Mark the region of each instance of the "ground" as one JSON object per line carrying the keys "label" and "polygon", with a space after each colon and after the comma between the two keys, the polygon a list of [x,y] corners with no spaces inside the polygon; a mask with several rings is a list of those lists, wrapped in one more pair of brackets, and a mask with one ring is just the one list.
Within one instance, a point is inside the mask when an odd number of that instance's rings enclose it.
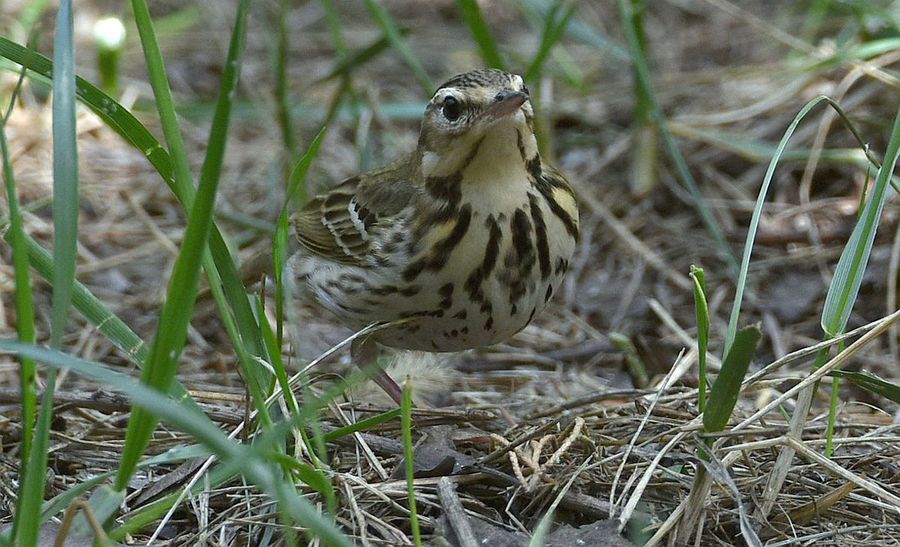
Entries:
{"label": "ground", "polygon": [[[421,408],[415,412],[417,499],[426,541],[489,540],[492,545],[525,545],[550,507],[556,516],[545,545],[617,543],[620,518],[627,540],[640,544],[671,523],[667,519],[688,497],[698,468],[706,465],[715,482],[700,505],[697,545],[737,543],[743,517],[765,544],[874,545],[900,541],[900,442],[897,401],[845,381],[840,385],[834,456],[821,460],[832,378],[826,375],[815,394],[799,448],[774,509],[764,520],[757,511],[777,455],[797,437],[786,435],[798,383],[812,372],[813,354],[802,352],[823,339],[820,318],[832,274],[875,175],[850,132],[821,105],[801,123],[775,173],[757,233],[740,325],[759,324],[764,335],[729,427],[719,435],[713,463],[699,463],[696,321],[690,266],[705,269],[711,322],[710,367],[718,369],[738,271],[705,226],[653,120],[641,124],[622,21],[614,3],[583,3],[532,88],[547,156],[567,174],[579,198],[582,234],[565,287],[533,325],[505,344],[460,355],[399,355],[393,376],[411,379]],[[652,2],[643,23],[654,91],[704,204],[723,233],[727,250],[739,260],[756,198],[777,143],[803,104],[823,93],[838,101],[877,158],[885,152],[898,102],[897,46],[868,55],[854,47],[898,37],[896,6],[847,2],[821,11],[821,3],[690,1]],[[186,222],[181,206],[147,159],[84,107],[78,116],[81,198],[78,279],[144,340],[151,340]],[[223,170],[216,221],[244,260],[269,247],[290,165],[277,115],[273,63],[278,5],[253,3],[241,82]],[[428,97],[397,50],[388,48],[350,72],[351,94],[330,130],[308,178],[311,194],[414,148],[420,115]],[[396,419],[328,446],[338,504],[337,523],[361,545],[407,544],[411,539],[399,423]],[[152,6],[195,175],[199,172],[235,9],[233,3],[154,2]],[[129,402],[106,387],[64,373],[56,401],[47,499],[116,466],[129,414]],[[857,329],[840,368],[870,372],[896,384],[900,378],[897,315],[900,198],[891,188],[848,330]],[[235,481],[192,498],[162,524],[162,515],[127,540],[167,539],[174,545],[263,543],[278,516],[258,490]],[[309,2],[288,9],[288,91],[298,152],[309,146],[341,81],[330,77],[341,58],[321,3]],[[245,419],[245,387],[216,307],[209,297],[200,297],[177,378],[228,433]],[[5,129],[28,233],[51,248],[51,113],[46,87],[28,81]],[[454,2],[383,1],[434,83],[484,64]],[[539,43],[547,2],[479,1],[511,69],[524,74]],[[18,364],[6,355],[0,359],[0,526],[11,522],[19,470]],[[293,372],[351,334],[314,305],[292,309],[291,346],[284,351]],[[130,25],[117,99],[162,139],[136,31]],[[180,492],[200,465],[193,459],[184,464],[151,466],[135,475],[121,516],[125,520],[167,492]],[[136,366],[82,315],[73,311],[65,351],[138,375]],[[89,30],[99,15],[131,16],[119,2],[76,2],[77,73],[98,82]],[[325,432],[393,407],[377,393],[361,385],[328,407],[320,417]],[[355,53],[378,41],[382,33],[363,3],[338,3],[345,49]],[[0,246],[0,336],[16,337],[10,248]],[[351,369],[345,349],[313,369],[316,390]],[[48,337],[50,286],[35,274],[39,340]],[[163,424],[147,452],[152,455],[193,441]],[[41,18],[37,50],[51,53],[54,9]],[[18,74],[0,72],[0,95],[4,109]],[[23,44],[22,30],[4,18],[3,35]],[[787,392],[780,406],[760,418],[752,415]],[[7,11],[16,22],[27,4],[13,2]]]}

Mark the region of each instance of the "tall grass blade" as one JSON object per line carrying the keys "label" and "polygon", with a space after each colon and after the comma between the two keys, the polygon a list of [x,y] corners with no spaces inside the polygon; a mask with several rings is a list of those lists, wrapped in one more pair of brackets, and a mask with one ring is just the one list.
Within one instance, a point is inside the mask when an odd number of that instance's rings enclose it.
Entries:
{"label": "tall grass blade", "polygon": [[697,185],[688,168],[687,163],[668,127],[668,122],[657,101],[654,94],[648,66],[641,49],[638,35],[630,23],[632,19],[632,9],[629,0],[617,0],[621,20],[628,44],[631,60],[638,83],[646,94],[647,101],[652,107],[653,115],[667,152],[675,167],[679,179],[692,198],[692,203],[707,231],[716,243],[720,255],[735,276],[738,271],[737,261],[718,223],[705,203]]}
{"label": "tall grass blade", "polygon": [[[2,155],[2,171],[7,194],[8,212],[10,223],[7,237],[12,245],[15,288],[15,301],[17,330],[19,341],[34,343],[36,338],[34,303],[28,262],[27,239],[22,220],[10,154],[5,130],[20,92],[25,73],[23,69],[12,95],[9,106],[0,123],[0,155]],[[20,460],[24,469],[29,458],[33,439],[37,408],[36,363],[29,358],[20,358],[19,378],[21,398],[21,429]],[[16,500],[16,514],[22,514],[21,507],[24,496],[18,496]],[[19,524],[18,519],[14,523],[14,527]],[[15,535],[14,528],[11,535]]]}
{"label": "tall grass blade", "polygon": [[285,297],[283,274],[287,259],[289,235],[289,215],[290,207],[296,202],[304,203],[306,191],[305,179],[311,165],[327,132],[328,125],[325,125],[319,132],[310,144],[306,152],[301,158],[293,169],[289,178],[287,192],[284,204],[277,220],[273,247],[274,277],[276,289],[276,301],[277,339],[279,346],[282,340]]}
{"label": "tall grass blade", "polygon": [[127,395],[135,405],[146,409],[165,422],[186,433],[213,452],[225,465],[226,469],[237,470],[258,488],[278,501],[289,516],[309,529],[327,545],[350,546],[349,540],[330,522],[307,500],[298,495],[284,482],[281,470],[267,461],[258,450],[243,446],[229,438],[203,413],[131,378],[99,364],[56,351],[10,340],[0,340],[0,350],[12,352],[26,356],[54,369],[67,368],[78,374],[94,380]]}
{"label": "tall grass blade", "polygon": [[545,541],[550,532],[550,530],[554,520],[554,515],[552,511],[548,511],[541,519],[534,531],[532,536],[529,541],[528,547],[542,547],[545,545]]}
{"label": "tall grass blade", "polygon": [[[9,107],[0,121],[0,154],[4,183],[7,195],[9,226],[7,237],[12,247],[15,288],[16,321],[19,340],[33,343],[36,339],[34,302],[28,261],[27,238],[22,219],[12,164],[5,129],[19,95],[25,74],[24,68],[10,99]],[[22,424],[20,454],[23,461],[27,459],[32,438],[33,427],[36,414],[36,365],[33,360],[25,359],[20,361],[19,377],[22,400]]]}
{"label": "tall grass blade", "polygon": [[[231,98],[237,83],[239,65],[239,53],[243,48],[245,21],[248,4],[246,0],[239,4],[232,41],[229,50],[229,59],[234,61],[226,64],[212,125],[209,147],[201,172],[200,184],[190,209],[185,235],[172,274],[165,303],[162,309],[156,335],[151,345],[146,365],[142,370],[141,382],[166,392],[174,379],[192,313],[199,279],[201,258],[204,254],[212,223],[212,217],[230,115]],[[162,119],[171,125],[166,132],[176,165],[176,185],[182,177],[190,177],[184,164],[185,154],[164,69],[147,7],[143,0],[133,0],[133,7],[147,58],[150,74]],[[123,490],[133,472],[156,426],[156,417],[140,407],[135,407],[129,422],[119,473],[116,479],[116,490]]]}
{"label": "tall grass blade", "polygon": [[749,270],[749,265],[763,208],[774,173],[777,164],[780,159],[789,140],[800,122],[808,112],[821,102],[829,99],[824,96],[818,96],[805,104],[795,117],[782,137],[770,162],[763,180],[751,218],[738,275],[734,302],[732,308],[725,339],[724,353],[728,353],[736,335],[738,322]]}
{"label": "tall grass blade", "polygon": [[403,384],[401,403],[401,429],[404,452],[405,474],[407,485],[408,502],[410,514],[410,525],[412,532],[414,545],[418,547],[422,545],[421,535],[416,505],[415,488],[415,468],[412,432],[412,383],[408,381]]}
{"label": "tall grass blade", "polygon": [[[76,131],[73,20],[71,0],[62,0],[57,15],[54,43],[54,62],[56,69],[53,80],[53,102],[52,113],[54,193],[53,197],[54,253],[55,274],[52,281],[51,324],[50,343],[55,347],[61,346],[71,303],[77,253],[77,224],[79,209],[77,143]],[[53,413],[53,402],[56,385],[56,370],[48,374],[30,450],[21,478],[21,499],[16,516],[16,545],[30,547],[37,544],[39,525],[31,516],[39,514],[45,488],[50,426]]]}
{"label": "tall grass blade", "polygon": [[[144,154],[183,205],[193,201],[195,192],[193,185],[178,185],[175,180],[173,159],[157,139],[126,109],[87,81],[76,77],[76,91],[80,100],[129,143]],[[212,262],[204,254],[204,266],[211,279],[216,278],[220,280],[232,309],[244,343],[251,354],[260,355],[263,350],[258,328],[242,328],[254,324],[253,313],[228,247],[219,231],[214,224],[209,241]],[[85,288],[75,281],[74,304],[98,329],[140,365],[146,360],[147,346],[120,320],[114,315]],[[53,69],[52,61],[32,50],[0,36],[0,54],[28,69],[30,77],[39,81],[48,79]],[[48,280],[52,278],[54,267],[51,256],[28,237],[29,256],[33,266]],[[221,315],[226,323],[230,313],[218,299]]]}
{"label": "tall grass blade", "polygon": [[[392,45],[390,38],[384,34],[369,45],[361,49],[348,54],[338,62],[334,69],[325,76],[315,82],[319,83],[339,77],[346,77],[350,75],[352,71],[362,66],[377,57]],[[408,31],[404,29],[399,30],[401,37],[406,35]]]}
{"label": "tall grass blade", "polygon": [[387,411],[345,426],[338,428],[323,435],[323,439],[327,442],[331,442],[338,439],[351,434],[367,430],[367,429],[395,419],[401,415],[401,409],[398,408],[393,410]]}
{"label": "tall grass blade", "polygon": [[186,210],[190,210],[193,201],[192,180],[184,144],[175,112],[174,102],[168,80],[166,70],[146,0],[132,0],[131,4],[140,38],[149,75],[162,128],[168,147],[173,167],[174,183],[179,195],[184,197],[183,204]]}
{"label": "tall grass blade", "polygon": [[869,258],[887,195],[889,183],[900,154],[900,109],[897,109],[884,161],[879,170],[870,196],[849,240],[842,253],[827,293],[821,323],[823,329],[829,336],[835,336],[844,332],[859,291]]}
{"label": "tall grass blade", "polygon": [[[617,43],[617,41],[604,35],[575,16],[567,27],[567,34],[570,39],[577,40],[599,51],[612,57],[617,61],[630,61],[630,56],[627,50]],[[530,11],[540,18],[546,18],[554,3],[547,0],[520,0],[520,4],[526,12]]]}
{"label": "tall grass blade", "polygon": [[[525,81],[533,81],[539,78],[542,72],[544,64],[554,46],[564,35],[577,5],[573,2],[558,2],[553,5],[545,19],[545,25],[542,31],[540,44],[524,76]],[[558,14],[561,9],[562,13]]]}
{"label": "tall grass blade", "polygon": [[55,270],[52,285],[51,333],[50,342],[53,347],[60,347],[70,309],[77,254],[77,240],[79,205],[78,180],[78,160],[76,134],[73,21],[70,2],[62,2],[58,13],[54,51],[54,64],[56,68],[53,77],[53,163],[54,185],[53,191],[54,255]]}
{"label": "tall grass blade", "polygon": [[415,55],[402,35],[394,19],[378,0],[365,0],[366,7],[377,23],[382,29],[391,44],[401,56],[412,71],[415,77],[427,95],[431,95],[434,90],[434,86],[421,63]]}
{"label": "tall grass blade", "polygon": [[457,7],[463,19],[478,47],[481,55],[486,65],[492,67],[500,69],[504,69],[504,64],[495,40],[483,16],[483,14],[478,4],[477,0],[457,0]]}
{"label": "tall grass blade", "polygon": [[282,140],[286,154],[284,165],[287,166],[296,153],[297,147],[289,103],[287,87],[287,59],[289,51],[289,35],[287,27],[287,18],[290,6],[289,0],[281,0],[279,4],[278,25],[278,37],[275,61],[275,92],[278,122],[282,133]]}
{"label": "tall grass blade", "polygon": [[[138,150],[144,154],[157,171],[170,186],[179,198],[182,199],[181,190],[174,189],[173,166],[171,157],[156,138],[126,109],[105,93],[86,80],[76,76],[76,91],[78,98],[96,114],[112,129]],[[16,43],[0,35],[0,55],[28,69],[30,78],[41,80],[35,77],[36,75],[48,80],[53,72],[53,63],[48,59],[34,50]]]}

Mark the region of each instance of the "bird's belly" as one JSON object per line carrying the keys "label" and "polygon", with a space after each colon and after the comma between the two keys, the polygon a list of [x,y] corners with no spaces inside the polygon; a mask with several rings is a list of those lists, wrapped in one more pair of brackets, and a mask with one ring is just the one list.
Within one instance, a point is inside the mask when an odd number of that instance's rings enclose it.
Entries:
{"label": "bird's belly", "polygon": [[[498,343],[519,332],[542,310],[561,283],[574,249],[574,239],[552,236],[564,231],[547,209],[543,211],[543,225],[524,199],[524,204],[501,213],[481,211],[473,207],[457,219],[433,231],[437,235],[410,254],[400,252],[382,264],[363,267],[317,263],[315,257],[308,258],[306,283],[319,302],[352,328],[358,329],[376,322],[389,323],[374,335],[381,344],[396,348],[440,352],[459,351]],[[457,238],[451,248],[448,242]]]}
{"label": "bird's belly", "polygon": [[545,280],[534,280],[512,300],[510,284],[497,275],[485,280],[475,297],[467,291],[454,292],[453,300],[442,307],[440,302],[430,308],[401,312],[401,324],[384,330],[378,336],[379,342],[392,347],[424,351],[451,352],[492,345],[508,339],[529,324],[535,315],[541,312],[561,281],[561,276],[552,276]]}

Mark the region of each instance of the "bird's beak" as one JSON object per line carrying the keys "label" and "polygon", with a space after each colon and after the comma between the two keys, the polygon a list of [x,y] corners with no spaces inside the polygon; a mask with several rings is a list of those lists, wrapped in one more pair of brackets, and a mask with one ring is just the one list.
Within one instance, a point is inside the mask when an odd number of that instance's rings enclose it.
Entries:
{"label": "bird's beak", "polygon": [[496,120],[516,112],[528,99],[528,95],[522,92],[514,91],[502,91],[496,96],[493,103],[482,112],[480,117],[484,119],[492,119]]}

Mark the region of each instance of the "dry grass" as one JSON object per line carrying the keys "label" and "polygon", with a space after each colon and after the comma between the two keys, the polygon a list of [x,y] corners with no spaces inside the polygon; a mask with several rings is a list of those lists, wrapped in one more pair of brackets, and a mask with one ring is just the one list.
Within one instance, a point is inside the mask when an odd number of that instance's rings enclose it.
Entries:
{"label": "dry grass", "polygon": [[[578,526],[589,543],[609,540],[624,511],[631,539],[652,537],[688,497],[700,447],[693,304],[687,273],[693,262],[707,269],[714,353],[719,353],[733,291],[729,273],[664,163],[659,188],[646,197],[629,194],[631,75],[625,64],[571,39],[565,52],[582,70],[583,91],[547,79],[543,106],[553,121],[555,161],[571,176],[581,200],[583,235],[567,288],[538,321],[505,345],[445,359],[437,369],[417,356],[404,358],[419,396],[434,408],[415,411],[420,522],[428,539],[437,535],[522,544],[554,503],[557,523]],[[753,295],[742,322],[760,321],[766,336],[752,372],[776,362],[746,384],[730,428],[717,440],[716,461],[708,465],[715,483],[704,503],[696,545],[731,545],[738,541],[742,513],[766,544],[868,545],[900,543],[900,424],[897,404],[844,384],[833,459],[821,461],[830,381],[823,381],[802,439],[786,437],[793,395],[772,411],[744,422],[808,376],[812,357],[786,358],[820,340],[819,315],[831,270],[852,227],[861,191],[871,174],[851,163],[820,162],[814,176],[804,175],[805,160],[783,162],[763,218],[750,278]],[[829,69],[805,70],[791,56],[826,54],[829,43],[806,44],[790,31],[802,27],[804,11],[768,10],[762,1],[748,4],[760,18],[718,1],[655,3],[646,20],[655,84],[706,200],[737,250],[743,237],[768,157],[749,144],[775,141],[805,101],[824,91],[841,101],[875,151],[880,150],[897,98],[896,51],[862,64],[838,63]],[[178,203],[144,159],[86,111],[78,118],[83,196],[78,277],[141,337],[150,337],[184,226]],[[268,234],[239,220],[241,215],[272,223],[281,204],[281,144],[270,93],[271,4],[259,4],[254,10],[242,85],[243,100],[229,143],[220,202],[220,222],[248,256],[267,243]],[[408,545],[410,534],[398,420],[329,445],[329,462],[339,499],[338,521],[361,545]],[[384,112],[389,105],[414,106],[423,100],[405,67],[389,52],[353,74],[361,102],[371,107],[359,121],[341,117],[315,164],[313,180],[320,188],[413,147],[417,122]],[[47,495],[54,495],[91,476],[116,468],[128,416],[128,401],[70,375],[61,379]],[[160,34],[177,96],[184,105],[187,146],[202,158],[206,111],[217,84],[233,7],[212,3],[188,31]],[[251,488],[235,483],[189,498],[157,532],[174,545],[257,545],[278,521],[277,508]],[[869,325],[847,344],[874,330],[842,366],[900,382],[896,327],[881,319],[897,309],[886,300],[900,250],[900,203],[895,193],[889,200],[851,326]],[[199,305],[178,376],[222,428],[232,432],[247,416],[243,384],[213,305]],[[50,110],[39,88],[29,87],[7,130],[28,232],[49,247]],[[429,10],[412,1],[385,2],[411,33],[411,44],[436,79],[480,64],[449,0]],[[332,70],[334,57],[317,2],[292,10],[291,92],[306,107],[325,105],[333,85],[312,83]],[[10,521],[18,472],[17,366],[3,357],[0,373],[0,525]],[[197,479],[202,460],[142,469],[132,482],[124,517]],[[314,358],[349,334],[314,309],[304,308],[296,346],[300,358]],[[537,39],[509,2],[485,2],[485,11],[507,51],[531,51]],[[73,318],[66,346],[70,352],[109,364],[132,366],[79,315]],[[765,520],[756,509],[779,446],[800,448],[775,509]],[[126,56],[124,100],[153,129],[140,53],[134,41]],[[325,432],[387,408],[356,391],[352,400],[335,401],[321,417]],[[609,336],[612,331],[627,334],[654,383],[637,390]],[[6,246],[0,266],[0,336],[15,336],[11,269]],[[361,47],[378,36],[362,8],[346,10],[345,31],[351,47]],[[584,22],[619,39],[615,9],[585,5],[577,11]],[[161,425],[148,452],[157,454],[192,440]],[[345,354],[323,363],[317,387],[326,386],[347,367]],[[822,114],[801,127],[794,142],[811,148],[824,123]],[[830,148],[853,147],[848,134],[834,123],[826,141]],[[302,144],[321,119],[306,109],[299,118]],[[565,545],[577,532],[563,526],[547,545]],[[81,41],[81,74],[93,75],[87,42]],[[49,310],[49,287],[37,282],[38,310]],[[12,73],[0,77],[3,97],[14,82]],[[146,541],[160,520],[132,538]],[[40,332],[46,334],[47,316],[39,315]],[[586,526],[613,517],[606,528]]]}

